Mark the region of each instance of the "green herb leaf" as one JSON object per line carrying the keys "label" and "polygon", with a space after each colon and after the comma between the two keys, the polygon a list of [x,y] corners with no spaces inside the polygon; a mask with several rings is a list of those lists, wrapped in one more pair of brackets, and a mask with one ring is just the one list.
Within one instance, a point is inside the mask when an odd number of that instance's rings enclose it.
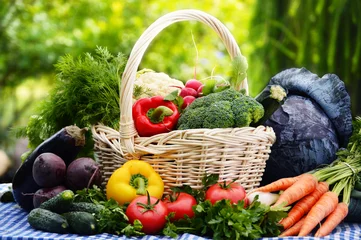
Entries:
{"label": "green herb leaf", "polygon": [[244,206],[244,202],[242,201],[237,204],[231,204],[229,200],[222,200],[217,202],[213,205],[208,201],[201,202],[194,207],[195,216],[191,219],[180,220],[166,225],[167,230],[163,231],[163,234],[174,237],[174,233],[185,233],[183,232],[193,233],[198,235],[209,236],[215,239],[257,239],[264,236],[277,236],[280,234],[282,227],[278,222],[287,215],[286,208],[281,208],[272,209],[256,200],[252,204],[245,208]]}
{"label": "green herb leaf", "polygon": [[178,96],[179,90],[176,90],[172,92],[171,93],[164,97],[164,100],[168,101],[172,101],[176,100],[176,99]]}

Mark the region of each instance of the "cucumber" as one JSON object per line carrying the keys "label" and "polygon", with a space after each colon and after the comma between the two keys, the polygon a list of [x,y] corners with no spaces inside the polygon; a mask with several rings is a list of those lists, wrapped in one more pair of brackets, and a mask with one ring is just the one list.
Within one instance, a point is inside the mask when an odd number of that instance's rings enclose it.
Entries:
{"label": "cucumber", "polygon": [[35,229],[53,233],[59,233],[63,234],[65,233],[69,233],[69,225],[66,219],[62,216],[60,214],[54,213],[48,210],[40,208],[36,208],[36,209],[31,210],[29,214],[28,215],[28,224]]}
{"label": "cucumber", "polygon": [[284,102],[287,96],[288,93],[289,92],[279,85],[267,85],[262,91],[259,95],[255,97],[256,100],[263,105],[264,109],[264,116],[256,123],[251,126],[257,127],[255,126],[263,125],[273,114]]}
{"label": "cucumber", "polygon": [[64,218],[65,217],[69,224],[71,232],[82,235],[93,235],[97,233],[96,220],[93,214],[86,212],[77,211],[75,212],[68,212],[63,214]]}
{"label": "cucumber", "polygon": [[73,212],[78,211],[92,213],[97,214],[105,208],[103,205],[91,203],[85,202],[75,202],[77,203],[72,203],[69,208],[69,212]]}
{"label": "cucumber", "polygon": [[60,193],[46,201],[41,204],[40,204],[39,208],[45,209],[56,213],[63,213],[68,211],[70,206],[73,202],[74,198],[74,192],[70,190],[65,190]]}
{"label": "cucumber", "polygon": [[0,202],[4,203],[15,202],[13,195],[12,190],[9,190],[3,193],[0,193]]}

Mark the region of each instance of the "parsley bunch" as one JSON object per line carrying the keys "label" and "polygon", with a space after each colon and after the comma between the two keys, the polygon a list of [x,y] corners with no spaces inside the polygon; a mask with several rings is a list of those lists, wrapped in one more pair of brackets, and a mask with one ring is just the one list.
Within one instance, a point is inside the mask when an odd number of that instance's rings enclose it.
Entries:
{"label": "parsley bunch", "polygon": [[188,218],[184,220],[180,220],[172,223],[169,221],[163,231],[163,234],[168,236],[175,237],[180,233],[190,233],[199,235],[212,237],[214,239],[257,239],[262,237],[277,236],[281,233],[282,227],[278,222],[283,218],[287,216],[286,208],[272,208],[262,204],[258,201],[254,201],[251,205],[245,208],[244,206],[244,202],[242,201],[237,204],[231,204],[229,200],[221,200],[212,205],[210,201],[206,200],[207,201],[201,202],[194,207],[195,215],[192,219]]}
{"label": "parsley bunch", "polygon": [[198,203],[193,209],[195,214],[194,218],[186,218],[173,222],[169,221],[172,217],[172,212],[168,217],[168,221],[166,226],[163,230],[163,234],[175,238],[181,233],[190,233],[203,236],[207,236],[216,239],[257,239],[262,237],[277,236],[281,233],[282,227],[278,222],[283,218],[287,216],[288,207],[271,207],[264,205],[257,201],[258,195],[253,203],[246,207],[243,200],[234,205],[228,200],[223,200],[216,202],[213,206],[210,201],[205,199],[205,194],[208,188],[213,185],[218,183],[219,179],[219,175],[215,174],[210,174],[203,177],[202,181],[203,189],[195,190],[188,186],[184,186],[180,188],[173,188],[173,192],[185,192],[194,196]]}

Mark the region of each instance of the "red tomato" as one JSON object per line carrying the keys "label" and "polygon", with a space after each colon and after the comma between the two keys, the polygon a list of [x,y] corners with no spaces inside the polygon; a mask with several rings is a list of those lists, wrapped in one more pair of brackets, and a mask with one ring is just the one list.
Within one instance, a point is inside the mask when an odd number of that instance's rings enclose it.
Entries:
{"label": "red tomato", "polygon": [[237,202],[243,200],[245,201],[245,205],[247,204],[246,193],[245,189],[240,185],[237,183],[232,182],[234,183],[224,184],[220,183],[212,185],[206,192],[206,197],[205,195],[206,200],[211,200],[209,201],[213,204],[218,201],[224,199],[228,199],[233,203],[239,203]]}
{"label": "red tomato", "polygon": [[174,212],[175,216],[170,220],[174,221],[185,218],[184,217],[184,215],[189,215],[187,216],[191,218],[195,215],[194,214],[192,207],[197,204],[196,200],[192,195],[182,192],[180,192],[176,200],[172,202],[168,199],[165,200],[166,205],[169,213]]}
{"label": "red tomato", "polygon": [[166,205],[162,201],[158,201],[158,199],[154,197],[149,196],[149,200],[147,196],[141,196],[134,199],[129,205],[126,210],[126,214],[128,217],[130,222],[133,223],[137,218],[141,222],[143,226],[142,231],[146,234],[154,234],[159,232],[165,226],[166,222],[166,216],[168,215],[168,211]]}

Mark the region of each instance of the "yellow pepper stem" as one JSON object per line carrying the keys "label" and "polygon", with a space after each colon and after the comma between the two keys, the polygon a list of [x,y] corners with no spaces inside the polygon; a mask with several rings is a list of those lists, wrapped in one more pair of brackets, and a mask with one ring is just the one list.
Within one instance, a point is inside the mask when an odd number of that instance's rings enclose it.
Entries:
{"label": "yellow pepper stem", "polygon": [[148,183],[147,178],[140,174],[136,174],[131,177],[130,185],[132,185],[136,190],[136,194],[139,195],[146,195],[147,191],[146,190]]}

